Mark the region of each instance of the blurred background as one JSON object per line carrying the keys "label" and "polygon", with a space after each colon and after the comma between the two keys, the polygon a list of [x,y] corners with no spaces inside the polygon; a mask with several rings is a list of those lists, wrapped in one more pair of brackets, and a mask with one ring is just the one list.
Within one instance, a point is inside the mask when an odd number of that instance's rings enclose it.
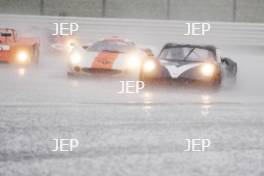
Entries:
{"label": "blurred background", "polygon": [[20,14],[35,15],[58,16],[68,16],[91,17],[122,18],[158,19],[187,20],[214,21],[237,22],[264,22],[264,0],[0,0],[0,14]]}

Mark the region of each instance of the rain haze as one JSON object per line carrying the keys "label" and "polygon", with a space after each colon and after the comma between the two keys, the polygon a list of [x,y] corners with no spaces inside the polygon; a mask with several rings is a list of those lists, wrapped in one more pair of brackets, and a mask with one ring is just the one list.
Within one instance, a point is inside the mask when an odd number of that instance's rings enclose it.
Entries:
{"label": "rain haze", "polygon": [[[0,175],[7,176],[87,176],[115,175],[130,176],[229,176],[264,176],[264,68],[264,1],[228,0],[217,1],[201,0],[197,1],[165,0],[69,0],[65,1],[57,0],[33,0],[17,1],[0,0],[0,29],[14,28],[18,38],[32,38],[39,43],[39,54],[37,63],[24,64],[1,61],[5,53],[12,49],[15,41],[11,44],[5,44],[6,32],[0,38],[0,159]],[[135,43],[137,47],[151,50],[157,60],[162,49],[166,43],[203,45],[214,45],[222,56],[232,59],[237,65],[237,73],[235,79],[222,78],[221,83],[217,88],[197,86],[188,83],[168,82],[144,83],[144,88],[134,92],[134,86],[130,87],[132,92],[121,93],[123,80],[138,85],[140,68],[132,77],[101,74],[92,74],[73,76],[67,74],[73,51],[89,52],[93,43],[107,38],[123,40]],[[53,35],[56,31],[56,24],[78,24],[71,36],[60,36]],[[185,35],[188,31],[188,24],[198,24],[198,34],[201,26],[206,26],[204,35]],[[68,40],[68,37],[74,38],[77,42],[70,45],[72,50],[68,51],[68,45],[60,41]]]}

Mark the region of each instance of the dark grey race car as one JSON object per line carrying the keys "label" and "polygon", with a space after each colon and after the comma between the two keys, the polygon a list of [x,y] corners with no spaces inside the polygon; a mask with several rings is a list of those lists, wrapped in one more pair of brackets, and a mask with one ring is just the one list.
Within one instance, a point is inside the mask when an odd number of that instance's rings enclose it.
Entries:
{"label": "dark grey race car", "polygon": [[162,49],[157,59],[147,60],[145,61],[142,66],[140,75],[140,79],[144,81],[169,80],[174,80],[186,82],[195,82],[204,84],[212,86],[219,86],[221,83],[223,78],[225,77],[234,82],[236,78],[237,70],[237,64],[233,61],[231,59],[222,57],[219,55],[219,51],[216,47],[212,46],[188,45],[184,44],[180,44],[168,43]]}

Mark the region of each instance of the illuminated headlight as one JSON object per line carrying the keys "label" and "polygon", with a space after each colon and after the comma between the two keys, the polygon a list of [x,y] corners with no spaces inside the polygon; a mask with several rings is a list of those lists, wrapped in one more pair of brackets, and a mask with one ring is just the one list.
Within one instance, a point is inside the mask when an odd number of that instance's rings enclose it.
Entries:
{"label": "illuminated headlight", "polygon": [[146,72],[151,72],[156,69],[156,64],[153,60],[149,60],[145,62],[143,68],[145,73]]}
{"label": "illuminated headlight", "polygon": [[80,64],[81,60],[81,55],[78,53],[72,53],[70,56],[70,62],[72,65],[76,65]]}
{"label": "illuminated headlight", "polygon": [[29,58],[29,56],[27,52],[25,51],[19,51],[17,55],[17,58],[18,62],[23,63],[27,62]]}
{"label": "illuminated headlight", "polygon": [[141,63],[141,57],[139,55],[135,54],[132,54],[128,56],[127,59],[127,64],[128,68],[133,69],[139,68]]}
{"label": "illuminated headlight", "polygon": [[215,66],[212,64],[207,63],[205,64],[201,67],[201,72],[204,76],[209,77],[213,76],[215,72]]}

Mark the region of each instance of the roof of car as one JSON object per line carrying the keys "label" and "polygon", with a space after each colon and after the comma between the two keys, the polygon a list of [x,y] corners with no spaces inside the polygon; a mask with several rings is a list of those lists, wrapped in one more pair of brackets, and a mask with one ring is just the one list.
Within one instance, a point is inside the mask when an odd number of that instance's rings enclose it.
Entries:
{"label": "roof of car", "polygon": [[216,48],[214,45],[202,45],[190,44],[186,44],[172,43],[168,43],[164,45],[163,49],[177,47],[188,47],[197,48],[201,48],[209,50],[215,52]]}
{"label": "roof of car", "polygon": [[127,39],[122,38],[117,36],[113,36],[111,37],[102,39],[101,41],[113,41],[122,42],[129,43],[133,43],[133,42]]}

